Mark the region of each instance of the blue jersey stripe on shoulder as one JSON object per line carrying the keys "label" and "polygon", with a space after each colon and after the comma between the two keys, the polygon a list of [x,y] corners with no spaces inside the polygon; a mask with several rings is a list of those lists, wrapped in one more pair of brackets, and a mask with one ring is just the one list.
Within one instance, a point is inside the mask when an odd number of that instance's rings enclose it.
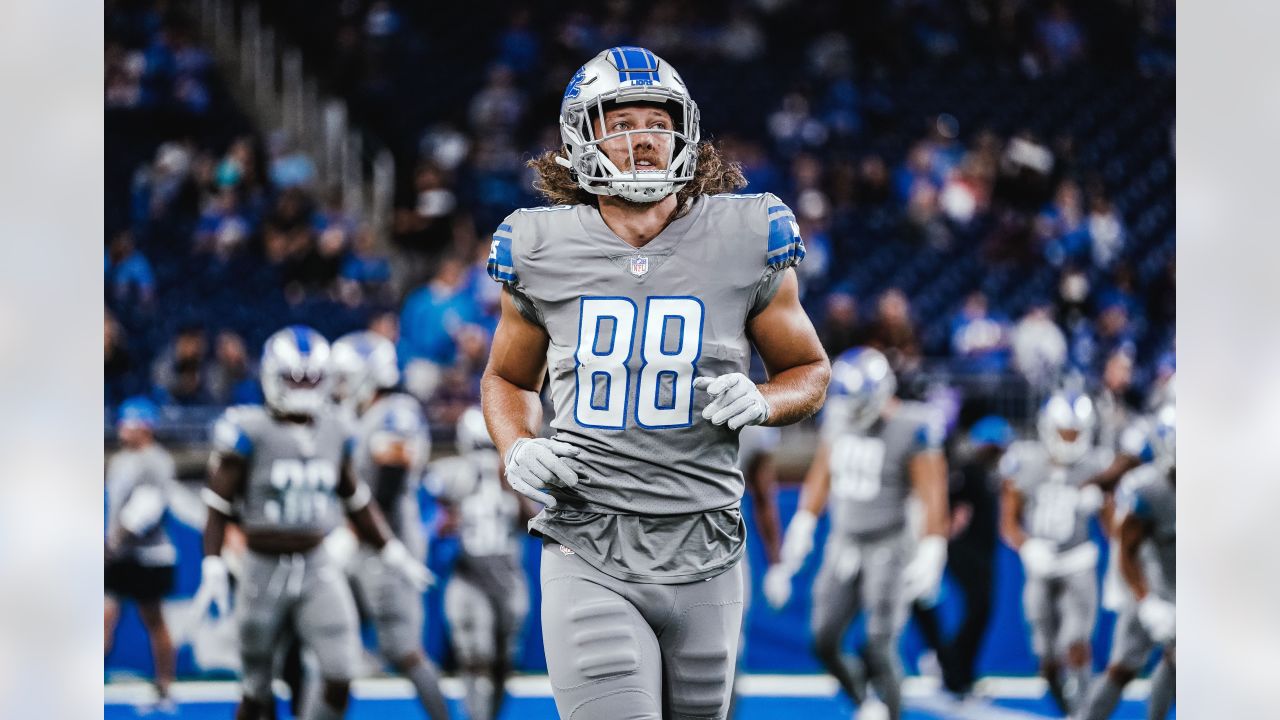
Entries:
{"label": "blue jersey stripe on shoulder", "polygon": [[[495,280],[506,283],[517,281],[517,276],[513,265],[512,248],[512,238],[506,235],[494,233],[486,268],[488,274]],[[512,232],[510,225],[504,224],[499,227],[500,231]]]}
{"label": "blue jersey stripe on shoulder", "polygon": [[504,223],[498,227],[498,232],[512,233],[513,231],[512,226]]}
{"label": "blue jersey stripe on shoulder", "polygon": [[785,205],[776,205],[768,208],[767,212],[770,214],[780,211],[789,211],[789,208]]}

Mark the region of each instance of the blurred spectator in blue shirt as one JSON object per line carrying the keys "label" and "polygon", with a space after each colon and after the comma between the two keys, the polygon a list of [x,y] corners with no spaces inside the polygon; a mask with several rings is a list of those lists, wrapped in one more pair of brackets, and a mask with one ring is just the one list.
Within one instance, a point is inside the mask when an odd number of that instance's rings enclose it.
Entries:
{"label": "blurred spectator in blue shirt", "polygon": [[513,12],[510,20],[498,39],[498,61],[522,76],[527,76],[537,68],[540,54],[540,43],[538,37],[530,28],[530,11],[526,8],[519,8]]}
{"label": "blurred spectator in blue shirt", "polygon": [[1056,0],[1036,25],[1037,38],[1046,69],[1052,72],[1059,70],[1079,60],[1084,56],[1085,44],[1083,32],[1066,4],[1060,0]]}
{"label": "blurred spectator in blue shirt", "polygon": [[466,326],[481,324],[484,319],[472,295],[467,292],[465,266],[457,257],[449,256],[443,259],[434,278],[423,287],[410,294],[403,305],[400,324],[401,332],[399,347],[401,364],[407,365],[417,360],[426,360],[438,366],[452,365],[458,358],[458,348],[456,339]]}
{"label": "blurred spectator in blue shirt", "polygon": [[1045,207],[1037,217],[1035,225],[1037,238],[1044,249],[1045,256],[1051,264],[1058,266],[1086,257],[1090,251],[1090,244],[1084,215],[1082,195],[1079,185],[1073,180],[1068,179],[1059,184],[1051,204]]}
{"label": "blurred spectator in blue shirt", "polygon": [[951,340],[951,350],[958,363],[958,369],[964,372],[989,374],[1001,372],[1008,366],[1010,348],[1009,327],[1007,320],[990,312],[986,295],[979,291],[968,295],[961,310],[952,321]]}
{"label": "blurred spectator in blue shirt", "polygon": [[311,158],[297,146],[295,142],[282,131],[277,131],[270,136],[269,147],[271,157],[269,169],[270,180],[277,189],[296,188],[308,189],[315,182],[317,172],[315,165]]}
{"label": "blurred spectator in blue shirt", "polygon": [[232,330],[222,330],[216,337],[213,363],[209,369],[207,385],[209,394],[214,403],[225,405],[249,404],[260,401],[261,393],[257,373],[256,363],[247,351],[243,339]]}
{"label": "blurred spectator in blue shirt", "polygon": [[194,239],[196,252],[205,252],[213,254],[224,260],[228,259],[239,251],[253,231],[251,224],[241,210],[238,192],[234,187],[223,187],[213,199],[197,221]]}
{"label": "blurred spectator in blue shirt", "polygon": [[[371,228],[366,225],[359,228],[356,233],[350,251],[344,259],[340,275],[340,290],[343,297],[349,304],[368,303],[386,304],[392,300],[393,289],[391,283],[392,278],[390,262],[386,255],[378,251],[375,236]],[[358,298],[358,303],[351,302],[353,298]]]}
{"label": "blurred spectator in blue shirt", "polygon": [[152,385],[170,403],[185,405],[211,404],[212,400],[206,385],[206,370],[205,366],[208,347],[207,334],[201,325],[193,323],[181,327],[170,343],[166,346],[152,363]]}
{"label": "blurred spectator in blue shirt", "polygon": [[133,309],[150,307],[155,296],[155,280],[151,264],[136,248],[130,231],[125,230],[116,234],[109,245],[105,260],[105,279],[108,292],[115,307]]}

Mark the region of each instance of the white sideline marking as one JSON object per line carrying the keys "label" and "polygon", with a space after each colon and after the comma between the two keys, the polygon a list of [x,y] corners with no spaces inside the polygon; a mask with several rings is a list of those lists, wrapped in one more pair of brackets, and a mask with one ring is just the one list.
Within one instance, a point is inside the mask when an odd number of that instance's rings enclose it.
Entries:
{"label": "white sideline marking", "polygon": [[[752,674],[743,676],[738,687],[744,696],[784,697],[833,697],[838,691],[838,685],[832,677],[825,675]],[[172,684],[172,695],[175,701],[190,703],[235,702],[240,698],[240,684],[235,681],[183,681]],[[1032,699],[1045,696],[1045,682],[1039,678],[1013,677],[987,677],[976,682],[975,695],[981,698],[1003,698]],[[397,677],[360,678],[354,682],[352,690],[354,697],[366,699],[411,699],[417,696],[408,680]],[[139,705],[154,702],[156,698],[153,686],[146,681],[128,680],[104,684],[104,700],[106,705]],[[904,679],[903,694],[907,699],[945,702],[952,712],[960,706],[940,697],[940,687],[936,678],[912,676]],[[546,675],[523,675],[509,678],[506,691],[513,697],[551,697],[550,684]],[[463,682],[457,677],[446,677],[441,680],[442,691],[449,698],[460,699],[464,697]],[[1149,693],[1149,680],[1132,681],[1123,692],[1126,699],[1145,699]],[[276,693],[284,698],[289,694],[286,687],[277,680],[275,687]],[[999,717],[1016,718],[1026,714],[999,715]],[[988,714],[981,717],[998,717]]]}

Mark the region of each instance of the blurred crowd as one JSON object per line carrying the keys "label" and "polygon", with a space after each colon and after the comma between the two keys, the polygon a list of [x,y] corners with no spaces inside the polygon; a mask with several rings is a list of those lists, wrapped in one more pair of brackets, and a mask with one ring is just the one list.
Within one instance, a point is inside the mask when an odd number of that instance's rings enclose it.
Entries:
{"label": "blurred crowd", "polygon": [[1172,1],[894,0],[854,3],[753,0],[559,3],[539,9],[498,1],[482,15],[471,8],[379,0],[281,1],[262,8],[283,39],[298,45],[325,88],[347,100],[353,119],[394,153],[399,174],[390,247],[342,207],[340,193],[316,186],[314,162],[273,128],[255,128],[235,109],[190,24],[162,3],[116,0],[107,8],[106,404],[142,391],[174,404],[226,404],[255,398],[255,349],[268,332],[288,322],[308,322],[330,336],[369,326],[398,342],[407,387],[445,419],[475,400],[495,318],[499,289],[482,273],[489,232],[515,207],[538,204],[524,160],[559,143],[556,116],[564,85],[581,62],[612,44],[643,44],[679,67],[702,110],[703,127],[746,172],[749,192],[774,191],[794,209],[810,254],[800,269],[804,300],[831,354],[865,342],[885,349],[900,375],[1015,376],[1043,389],[1071,375],[1100,388],[1110,371],[1137,392],[1173,370],[1173,5]]}

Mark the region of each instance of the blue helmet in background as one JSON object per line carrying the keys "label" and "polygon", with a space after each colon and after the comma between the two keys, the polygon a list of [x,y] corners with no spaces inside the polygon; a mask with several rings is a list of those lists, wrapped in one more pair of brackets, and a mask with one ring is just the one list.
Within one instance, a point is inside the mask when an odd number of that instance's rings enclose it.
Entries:
{"label": "blue helmet in background", "polygon": [[136,396],[127,399],[121,404],[118,413],[118,425],[123,426],[141,426],[152,430],[159,421],[159,408],[153,401],[144,396]]}
{"label": "blue helmet in background", "polygon": [[878,350],[868,347],[857,347],[841,353],[832,365],[832,373],[828,391],[829,402],[835,405],[837,410],[846,414],[850,424],[857,429],[863,429],[875,422],[896,391],[896,377],[886,357]]}

